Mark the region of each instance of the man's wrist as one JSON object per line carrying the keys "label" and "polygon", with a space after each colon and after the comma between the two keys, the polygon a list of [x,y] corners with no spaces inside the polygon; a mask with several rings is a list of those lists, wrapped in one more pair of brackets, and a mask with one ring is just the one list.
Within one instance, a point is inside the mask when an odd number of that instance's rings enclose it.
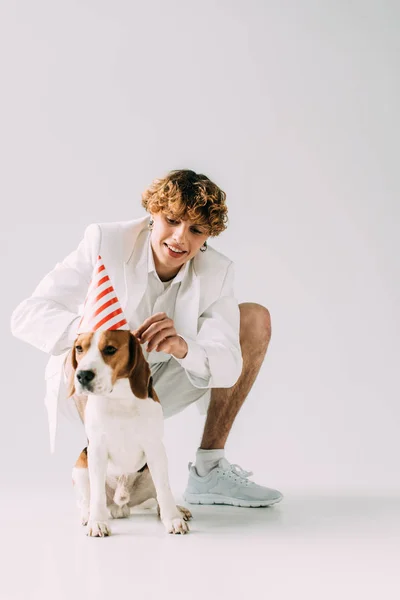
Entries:
{"label": "man's wrist", "polygon": [[178,335],[179,340],[180,338],[181,344],[181,348],[179,348],[178,353],[174,353],[173,356],[178,359],[182,359],[185,358],[188,352],[188,345],[186,341],[182,337]]}

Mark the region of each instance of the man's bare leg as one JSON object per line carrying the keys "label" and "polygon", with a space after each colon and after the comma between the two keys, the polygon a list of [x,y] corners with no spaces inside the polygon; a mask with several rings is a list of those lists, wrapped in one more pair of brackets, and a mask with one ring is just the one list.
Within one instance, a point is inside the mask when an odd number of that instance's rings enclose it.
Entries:
{"label": "man's bare leg", "polygon": [[212,389],[211,400],[207,415],[201,446],[197,451],[195,465],[189,464],[189,479],[184,495],[186,501],[193,504],[221,504],[245,507],[267,507],[281,501],[284,495],[278,490],[258,485],[254,482],[249,482],[248,477],[253,473],[245,471],[237,465],[230,465],[223,454],[226,441],[235,419],[257,376],[266,353],[271,335],[270,315],[267,309],[260,305],[252,303],[240,304],[240,340],[243,357],[243,369],[237,383],[229,389]]}
{"label": "man's bare leg", "polygon": [[211,398],[200,448],[204,450],[217,449],[223,449],[236,416],[250,391],[262,364],[271,338],[271,323],[269,311],[263,306],[255,303],[243,303],[239,305],[240,311],[240,341],[243,358],[243,367],[241,375],[235,385],[230,388],[214,388],[211,392]]}

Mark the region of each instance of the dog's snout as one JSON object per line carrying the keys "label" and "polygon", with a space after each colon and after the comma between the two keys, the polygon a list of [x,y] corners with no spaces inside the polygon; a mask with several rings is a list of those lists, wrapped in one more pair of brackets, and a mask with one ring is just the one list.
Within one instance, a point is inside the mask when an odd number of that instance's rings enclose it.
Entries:
{"label": "dog's snout", "polygon": [[82,370],[77,372],[77,378],[79,382],[82,386],[84,386],[91,382],[94,378],[95,377],[95,373],[93,371],[89,370]]}

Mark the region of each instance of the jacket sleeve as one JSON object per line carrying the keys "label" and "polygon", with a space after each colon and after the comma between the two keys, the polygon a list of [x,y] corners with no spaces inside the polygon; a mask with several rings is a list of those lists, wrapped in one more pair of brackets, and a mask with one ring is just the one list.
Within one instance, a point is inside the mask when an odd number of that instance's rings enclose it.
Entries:
{"label": "jacket sleeve", "polygon": [[228,267],[219,298],[214,302],[200,315],[198,325],[198,333],[195,340],[184,338],[188,345],[188,352],[185,358],[177,360],[185,370],[189,379],[194,386],[200,388],[228,388],[233,386],[240,376],[242,369],[242,357],[239,334],[240,328],[240,313],[237,301],[234,295],[234,267],[232,262]]}
{"label": "jacket sleeve", "polygon": [[83,238],[76,249],[72,252],[61,262],[56,264],[55,268],[42,279],[30,297],[22,301],[14,310],[11,317],[11,331],[14,336],[48,353],[55,355],[61,354],[72,347],[80,320],[79,311],[80,305],[84,303],[96,259],[100,251],[101,231],[99,224],[91,224],[86,228]]}

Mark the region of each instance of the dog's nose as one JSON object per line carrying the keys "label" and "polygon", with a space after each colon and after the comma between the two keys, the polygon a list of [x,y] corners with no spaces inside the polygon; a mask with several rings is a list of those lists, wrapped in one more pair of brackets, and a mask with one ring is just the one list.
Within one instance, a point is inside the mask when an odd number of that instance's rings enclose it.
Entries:
{"label": "dog's nose", "polygon": [[78,372],[77,373],[77,378],[80,384],[83,386],[87,385],[88,383],[94,379],[95,375],[94,371],[88,370],[82,370]]}

